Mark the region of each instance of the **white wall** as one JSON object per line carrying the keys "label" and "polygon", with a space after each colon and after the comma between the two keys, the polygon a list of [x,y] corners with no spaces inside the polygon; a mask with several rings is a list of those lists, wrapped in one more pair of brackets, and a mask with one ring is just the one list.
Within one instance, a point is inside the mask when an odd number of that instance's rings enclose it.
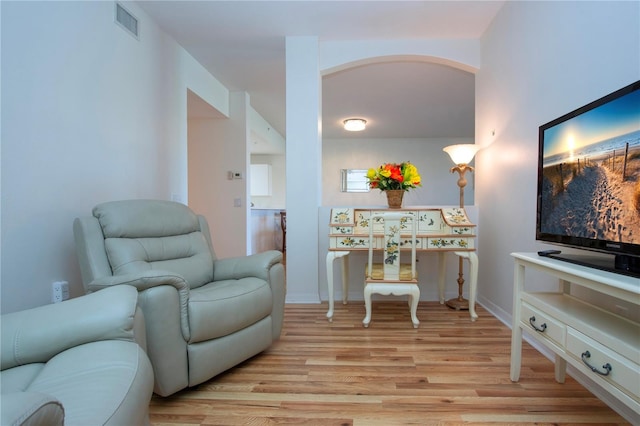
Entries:
{"label": "white wall", "polygon": [[187,199],[187,86],[224,113],[228,113],[228,91],[132,3],[126,5],[140,21],[139,41],[114,24],[114,2],[1,2],[2,14],[2,138],[1,311],[9,312],[50,303],[51,281],[69,280],[72,298],[83,293],[74,248],[71,223],[78,215],[88,215],[95,204],[109,200],[133,198]]}
{"label": "white wall", "polygon": [[[509,321],[512,310],[513,263],[509,254],[514,251],[531,251],[550,247],[535,242],[536,178],[537,168],[538,126],[601,97],[638,79],[640,74],[640,2],[507,2],[482,40],[482,65],[476,76],[476,144],[489,145],[476,156],[476,203],[480,210],[479,251],[479,300]],[[541,286],[549,284],[543,280]]]}
{"label": "white wall", "polygon": [[285,151],[285,140],[283,136],[270,125],[253,107],[249,107],[248,116],[248,120],[250,131],[250,152],[257,154],[279,154],[284,155]]}
{"label": "white wall", "polygon": [[[249,166],[247,113],[249,105],[249,95],[245,92],[231,92],[230,97],[230,119],[199,119],[189,120],[188,151],[189,205],[193,210],[206,218],[210,228],[215,253],[218,258],[222,258],[246,255],[250,244],[248,240],[247,223],[250,208],[248,170]],[[228,171],[241,172],[242,179],[228,180]]]}
{"label": "white wall", "polygon": [[318,302],[318,235],[314,233],[318,223],[318,207],[322,198],[321,167],[322,144],[321,125],[321,84],[317,37],[286,37],[286,158],[286,167],[287,231],[287,264],[286,273],[288,302]]}
{"label": "white wall", "polygon": [[[386,195],[377,189],[366,193],[348,193],[340,191],[340,169],[363,169],[376,168],[384,163],[410,161],[417,167],[422,179],[422,186],[404,193],[403,206],[448,205],[459,205],[458,173],[451,173],[450,168],[455,165],[451,162],[449,155],[441,149],[446,146],[461,143],[473,143],[472,139],[324,139],[322,160],[323,184],[323,206],[375,205],[386,204]],[[467,173],[466,177],[468,181],[465,191],[465,205],[474,205],[474,173]]]}

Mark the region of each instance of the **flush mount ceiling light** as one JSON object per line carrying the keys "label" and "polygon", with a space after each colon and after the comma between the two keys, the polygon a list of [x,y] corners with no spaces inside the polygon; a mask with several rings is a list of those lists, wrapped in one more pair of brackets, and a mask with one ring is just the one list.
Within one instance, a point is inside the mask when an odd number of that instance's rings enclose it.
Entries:
{"label": "flush mount ceiling light", "polygon": [[348,131],[361,131],[365,129],[366,125],[366,120],[359,118],[352,118],[344,120],[344,129]]}

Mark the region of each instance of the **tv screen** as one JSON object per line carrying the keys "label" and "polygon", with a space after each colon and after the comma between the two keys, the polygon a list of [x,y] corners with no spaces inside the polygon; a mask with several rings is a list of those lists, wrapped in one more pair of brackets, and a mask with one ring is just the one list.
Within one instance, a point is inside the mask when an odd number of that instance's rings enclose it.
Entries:
{"label": "tv screen", "polygon": [[629,256],[618,261],[635,264],[640,254],[640,80],[560,117],[539,127],[539,148],[536,240],[619,255]]}

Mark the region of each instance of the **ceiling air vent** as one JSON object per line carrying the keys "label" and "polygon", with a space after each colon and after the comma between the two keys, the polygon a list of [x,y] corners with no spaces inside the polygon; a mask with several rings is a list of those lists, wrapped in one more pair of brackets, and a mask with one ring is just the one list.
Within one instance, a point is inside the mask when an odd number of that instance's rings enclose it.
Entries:
{"label": "ceiling air vent", "polygon": [[115,18],[117,23],[128,32],[138,40],[138,19],[136,18],[120,4],[116,2]]}

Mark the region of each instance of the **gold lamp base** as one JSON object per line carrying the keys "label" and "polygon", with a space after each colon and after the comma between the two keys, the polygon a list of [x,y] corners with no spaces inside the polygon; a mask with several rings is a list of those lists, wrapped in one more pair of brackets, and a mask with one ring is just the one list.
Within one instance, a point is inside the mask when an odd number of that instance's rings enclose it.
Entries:
{"label": "gold lamp base", "polygon": [[469,308],[469,301],[465,299],[460,297],[458,298],[451,299],[447,301],[446,300],[446,305],[450,308],[457,310],[468,310]]}

